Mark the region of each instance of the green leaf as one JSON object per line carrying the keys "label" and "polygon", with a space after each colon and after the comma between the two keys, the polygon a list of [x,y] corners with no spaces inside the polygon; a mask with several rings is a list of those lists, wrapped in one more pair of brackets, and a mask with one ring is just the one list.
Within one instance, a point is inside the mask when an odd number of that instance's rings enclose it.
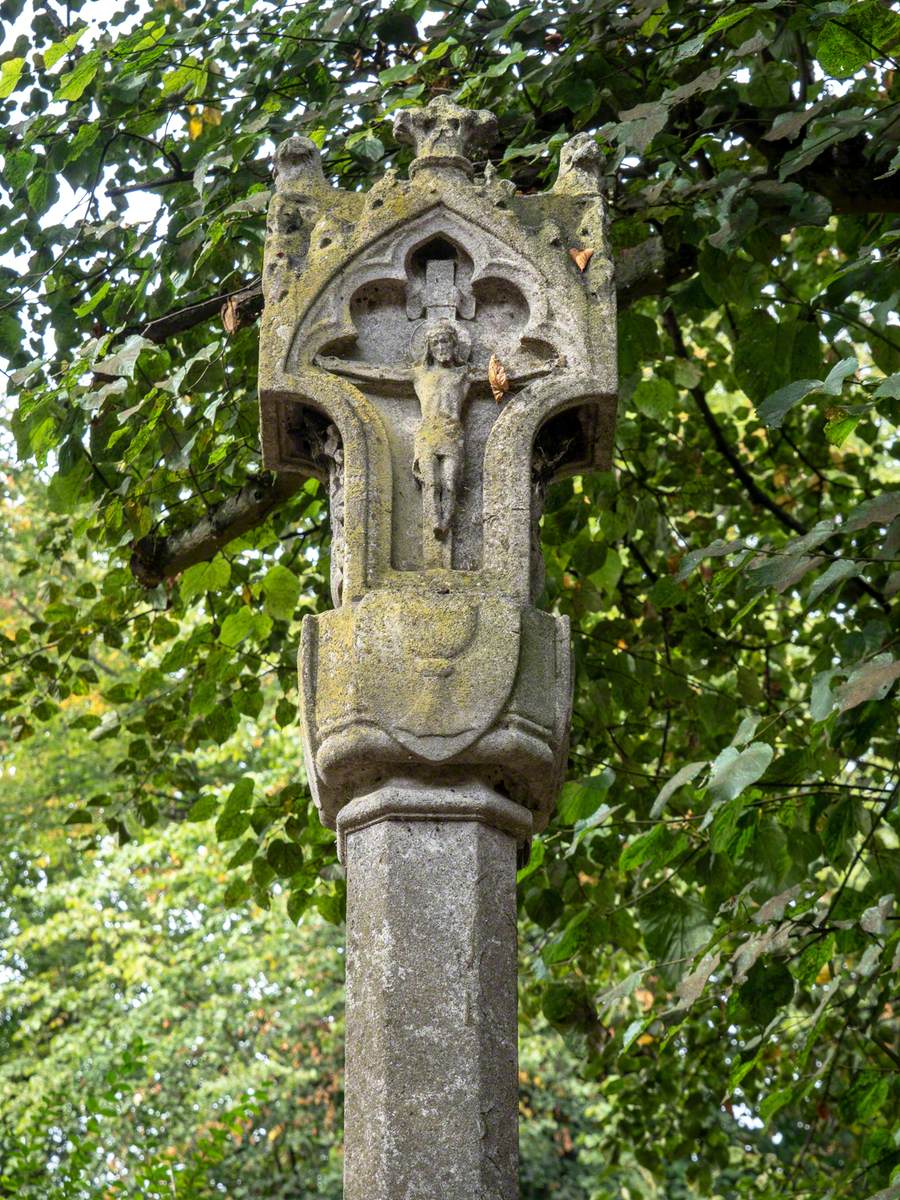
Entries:
{"label": "green leaf", "polygon": [[891,1089],[891,1079],[883,1072],[869,1070],[862,1073],[854,1083],[844,1099],[843,1106],[854,1120],[865,1121],[870,1120],[883,1110]]}
{"label": "green leaf", "polygon": [[663,813],[669,800],[676,790],[693,780],[707,765],[707,760],[687,763],[664,785],[657,796],[650,813],[651,819],[656,819]]}
{"label": "green leaf", "polygon": [[335,893],[317,895],[315,899],[315,906],[320,914],[329,924],[338,925],[342,924],[345,918],[345,904],[343,895]]}
{"label": "green leaf", "polygon": [[421,65],[417,60],[398,64],[379,73],[379,82],[382,87],[388,87],[396,83],[404,82],[415,77]]}
{"label": "green leaf", "polygon": [[597,94],[595,85],[591,79],[581,76],[571,76],[561,82],[555,93],[555,98],[574,112],[593,104]]}
{"label": "green leaf", "polygon": [[793,970],[796,977],[802,985],[808,988],[815,984],[820,973],[833,957],[835,949],[835,935],[830,933],[823,937],[815,937],[799,956],[794,965]]}
{"label": "green leaf", "polygon": [[681,894],[667,886],[648,895],[639,907],[639,918],[645,944],[650,955],[656,960],[663,977],[674,984],[681,975],[681,966],[707,944],[711,929],[706,912],[701,902],[695,896]]}
{"label": "green leaf", "polygon": [[74,811],[68,816],[65,822],[65,826],[85,824],[92,824],[95,818],[89,809],[80,808]]}
{"label": "green leaf", "polygon": [[824,425],[824,432],[829,443],[839,447],[851,436],[862,418],[858,415],[846,415],[842,410],[838,410],[839,415],[829,418]]}
{"label": "green leaf", "polygon": [[53,67],[76,46],[78,42],[88,29],[87,24],[61,40],[52,44],[43,51],[44,66],[48,71]]}
{"label": "green leaf", "polygon": [[747,799],[741,797],[714,807],[710,831],[710,846],[714,854],[727,855],[735,859],[741,857],[736,851],[736,844],[742,849],[747,836],[740,827],[741,818],[747,807]]}
{"label": "green leaf", "polygon": [[795,1088],[789,1087],[768,1094],[759,1105],[759,1115],[766,1122],[781,1109],[793,1100]]}
{"label": "green leaf", "polygon": [[217,840],[222,843],[241,837],[249,828],[251,823],[251,814],[247,811],[223,811],[216,823],[215,829]]}
{"label": "green leaf", "polygon": [[535,873],[541,866],[545,860],[546,848],[544,842],[541,837],[537,835],[532,839],[528,863],[517,872],[517,885],[521,883]]}
{"label": "green leaf", "polygon": [[625,1030],[622,1038],[620,1052],[625,1053],[643,1033],[651,1022],[645,1018],[638,1018],[629,1023]]}
{"label": "green leaf", "polygon": [[21,348],[24,340],[22,328],[18,320],[9,313],[0,313],[0,355],[10,361]]}
{"label": "green leaf", "polygon": [[24,150],[13,150],[5,153],[3,174],[5,186],[14,191],[24,186],[32,170],[38,162],[37,154]]}
{"label": "green leaf", "polygon": [[574,916],[559,936],[549,941],[542,951],[541,957],[547,966],[553,966],[569,960],[592,942],[591,910],[584,909]]}
{"label": "green leaf", "polygon": [[740,336],[734,344],[733,371],[737,384],[760,409],[761,419],[766,420],[762,406],[775,394],[795,380],[800,384],[812,384],[812,374],[821,368],[822,358],[818,330],[814,323],[804,320],[787,321],[777,320],[765,309],[757,309],[741,321]]}
{"label": "green leaf", "polygon": [[290,893],[287,902],[287,914],[290,920],[297,923],[310,905],[312,899],[308,892],[298,890]]}
{"label": "green leaf", "polygon": [[251,874],[254,882],[261,891],[265,892],[276,877],[276,872],[269,862],[264,858],[256,856],[253,861],[251,870]]}
{"label": "green leaf", "polygon": [[301,869],[304,860],[302,848],[296,843],[278,839],[271,842],[266,850],[266,859],[278,876],[289,877]]}
{"label": "green leaf", "polygon": [[202,97],[206,89],[208,74],[207,70],[196,57],[190,56],[178,66],[166,73],[163,78],[162,91],[163,95],[171,95],[177,93],[183,93],[186,99],[194,100]]}
{"label": "green leaf", "polygon": [[267,572],[262,584],[266,610],[272,618],[288,621],[292,620],[300,593],[300,581],[294,573],[280,564],[276,564]]}
{"label": "green leaf", "polygon": [[653,377],[639,382],[632,396],[632,402],[640,414],[659,423],[667,421],[673,413],[678,401],[678,391],[670,381],[661,377]]}
{"label": "green leaf", "polygon": [[254,627],[254,613],[252,609],[245,605],[235,612],[229,614],[222,623],[218,641],[226,647],[233,648],[240,644],[251,632]]}
{"label": "green leaf", "polygon": [[47,170],[40,170],[33,173],[26,189],[29,205],[34,212],[39,215],[44,213],[49,206],[51,194],[51,177]]}
{"label": "green leaf", "polygon": [[17,87],[25,65],[25,60],[22,56],[5,59],[0,66],[0,99],[8,98]]}
{"label": "green leaf", "polygon": [[202,796],[192,805],[187,814],[186,820],[193,822],[205,821],[215,814],[218,810],[218,801],[213,795]]}
{"label": "green leaf", "polygon": [[228,861],[226,865],[229,870],[245,865],[253,860],[256,856],[258,848],[258,842],[255,838],[251,837],[242,842],[241,844]]}
{"label": "green leaf", "polygon": [[224,892],[223,901],[226,907],[235,907],[243,903],[250,898],[252,891],[250,880],[236,879],[229,883]]}
{"label": "green leaf", "polygon": [[552,1025],[563,1028],[579,1022],[590,1009],[583,986],[564,982],[553,982],[546,987],[543,994],[541,1006],[544,1017]]}
{"label": "green leaf", "polygon": [[82,304],[75,306],[74,311],[77,316],[82,317],[88,315],[98,307],[109,293],[112,287],[112,281],[106,280],[93,294],[89,299]]}
{"label": "green leaf", "polygon": [[739,992],[741,1006],[752,1023],[763,1028],[767,1028],[780,1010],[790,1002],[794,993],[794,980],[786,965],[779,961],[767,961],[761,959],[754,964]]}
{"label": "green leaf", "polygon": [[822,835],[822,840],[829,858],[838,859],[842,857],[859,831],[859,803],[851,796],[837,801],[828,809]]}
{"label": "green leaf", "polygon": [[678,857],[690,846],[687,835],[682,832],[675,834],[666,825],[661,824],[632,840],[623,850],[619,859],[619,870],[626,872],[644,864],[648,870],[660,870]]}
{"label": "green leaf", "polygon": [[773,746],[763,742],[754,742],[745,749],[740,751],[734,746],[727,747],[719,754],[712,764],[708,786],[710,792],[718,803],[733,800],[763,776],[774,756]]}
{"label": "green leaf", "polygon": [[771,394],[758,406],[758,415],[765,424],[772,428],[780,428],[787,413],[803,399],[822,388],[822,380],[805,379],[793,382]]}
{"label": "green leaf", "polygon": [[852,560],[846,559],[839,559],[832,562],[829,566],[814,582],[807,597],[807,604],[812,605],[828,589],[850,578],[860,574],[863,565]]}
{"label": "green leaf", "polygon": [[612,768],[605,768],[601,774],[589,776],[576,781],[567,782],[562,789],[558,806],[558,818],[567,825],[590,817],[600,807],[616,776]]}
{"label": "green leaf", "polygon": [[76,101],[80,99],[86,89],[96,76],[100,66],[101,60],[98,52],[92,51],[81,58],[73,69],[61,77],[60,85],[53,98],[58,101]]}
{"label": "green leaf", "polygon": [[825,72],[836,78],[848,78],[872,61],[886,56],[887,49],[881,50],[896,41],[900,24],[897,14],[876,0],[864,0],[849,6],[844,14],[826,22],[818,38],[816,57]]}
{"label": "green leaf", "polygon": [[231,574],[230,562],[218,555],[210,561],[198,563],[186,569],[180,578],[180,593],[182,600],[186,603],[209,592],[218,592],[228,584]]}
{"label": "green leaf", "polygon": [[857,532],[874,524],[885,526],[889,525],[900,513],[900,490],[891,492],[884,492],[864,502],[852,510],[843,527],[846,532]]}

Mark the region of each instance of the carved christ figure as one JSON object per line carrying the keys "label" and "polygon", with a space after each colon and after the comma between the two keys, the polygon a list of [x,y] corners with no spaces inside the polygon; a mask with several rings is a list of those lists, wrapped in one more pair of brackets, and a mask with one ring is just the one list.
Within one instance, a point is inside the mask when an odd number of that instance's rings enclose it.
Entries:
{"label": "carved christ figure", "polygon": [[[463,410],[475,373],[464,360],[458,331],[451,321],[442,318],[426,327],[422,357],[410,367],[395,365],[371,366],[355,361],[316,355],[314,361],[325,370],[362,382],[409,381],[420,404],[421,419],[414,436],[413,472],[422,489],[424,525],[437,542],[446,542],[451,529],[461,485],[464,459]],[[560,358],[547,365],[510,378],[520,382],[545,374],[563,362]],[[425,565],[439,565],[428,552],[426,536]]]}
{"label": "carved christ figure", "polygon": [[471,381],[469,367],[461,361],[459,338],[455,327],[448,321],[441,321],[427,329],[422,360],[413,369],[413,385],[420,404],[422,419],[415,433],[413,471],[423,490],[425,517],[437,539],[444,540],[450,529],[462,476],[464,445],[462,411]]}
{"label": "carved christ figure", "polygon": [[473,377],[469,366],[462,361],[458,331],[450,321],[440,320],[426,328],[422,358],[410,367],[394,365],[370,366],[354,361],[316,355],[315,363],[325,369],[361,382],[410,381],[420,404],[421,419],[414,436],[413,472],[423,491],[424,522],[436,539],[444,541],[450,531],[461,483],[464,452],[463,408]]}

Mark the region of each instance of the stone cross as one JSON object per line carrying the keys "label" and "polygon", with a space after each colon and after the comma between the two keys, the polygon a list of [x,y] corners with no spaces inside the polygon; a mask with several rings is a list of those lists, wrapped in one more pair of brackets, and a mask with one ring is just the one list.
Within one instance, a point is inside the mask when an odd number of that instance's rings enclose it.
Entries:
{"label": "stone cross", "polygon": [[345,1200],[515,1200],[517,1189],[516,865],[527,858],[530,837],[547,824],[565,768],[572,699],[568,621],[535,607],[544,584],[539,529],[543,492],[553,479],[609,466],[616,401],[615,295],[596,142],[582,134],[563,147],[558,180],[546,193],[521,196],[489,166],[478,176],[472,156],[496,134],[495,117],[437,98],[425,108],[401,110],[394,131],[415,150],[406,180],[391,170],[366,193],[337,190],[325,180],[314,143],[295,136],[279,147],[266,241],[260,363],[261,426],[265,466],[274,471],[325,480],[331,501],[333,611],[303,620],[300,655],[301,724],[306,772],[323,822],[336,830],[348,891]]}

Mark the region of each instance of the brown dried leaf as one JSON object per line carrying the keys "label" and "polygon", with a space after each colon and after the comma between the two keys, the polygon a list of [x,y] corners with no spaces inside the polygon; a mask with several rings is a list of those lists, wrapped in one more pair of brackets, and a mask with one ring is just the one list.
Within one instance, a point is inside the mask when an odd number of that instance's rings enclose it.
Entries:
{"label": "brown dried leaf", "polygon": [[569,254],[583,274],[595,252],[593,248],[570,248]]}
{"label": "brown dried leaf", "polygon": [[502,403],[503,398],[510,386],[507,373],[501,362],[492,353],[488,366],[488,379],[494,399],[498,404]]}
{"label": "brown dried leaf", "polygon": [[223,305],[220,311],[221,320],[225,331],[229,336],[233,336],[241,327],[241,321],[235,296],[230,296]]}

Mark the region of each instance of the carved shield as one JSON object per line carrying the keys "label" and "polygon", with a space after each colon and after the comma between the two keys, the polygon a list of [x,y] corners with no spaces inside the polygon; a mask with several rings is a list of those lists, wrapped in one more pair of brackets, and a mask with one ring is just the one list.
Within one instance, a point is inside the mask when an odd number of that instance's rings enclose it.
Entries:
{"label": "carved shield", "polygon": [[356,687],[358,703],[370,719],[417,756],[435,762],[450,759],[479,738],[495,721],[509,699],[516,676],[520,639],[520,612],[515,605],[500,598],[469,593],[438,595],[398,589],[395,593],[382,590],[368,595],[355,610],[354,658],[357,663]]}

